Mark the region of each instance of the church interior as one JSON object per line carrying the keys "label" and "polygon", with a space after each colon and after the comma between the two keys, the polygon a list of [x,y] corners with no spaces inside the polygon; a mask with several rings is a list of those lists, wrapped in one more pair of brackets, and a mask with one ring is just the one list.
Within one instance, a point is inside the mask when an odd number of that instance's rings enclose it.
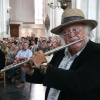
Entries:
{"label": "church interior", "polygon": [[[54,49],[65,44],[62,38],[58,35],[52,34],[51,29],[61,24],[61,16],[64,11],[68,9],[74,8],[81,9],[84,13],[87,19],[93,19],[97,21],[98,25],[91,33],[90,40],[100,44],[100,31],[99,33],[100,25],[100,0],[51,0],[0,0],[0,50],[4,51],[5,57],[5,67],[7,68],[13,66],[13,62],[15,58],[18,51],[18,50],[22,49],[23,45],[22,42],[24,41],[25,43],[29,41],[29,45],[31,45],[31,43],[35,45],[35,50],[31,52],[33,53],[37,50],[40,50],[42,47],[39,47],[40,43],[44,47],[47,46],[49,47],[42,50],[45,52]],[[18,86],[17,84],[19,83],[20,77],[20,69],[16,69],[16,71],[14,70],[8,70],[1,73],[0,74],[0,100],[45,100],[45,91],[46,87],[41,84],[36,84],[25,82],[24,86],[22,84]],[[47,55],[48,62],[52,59],[52,55],[48,56]],[[31,47],[33,47],[32,46],[28,48],[33,50]],[[13,78],[13,72],[15,76]],[[11,55],[12,53],[13,50],[13,55]],[[1,60],[0,63],[2,63]]]}

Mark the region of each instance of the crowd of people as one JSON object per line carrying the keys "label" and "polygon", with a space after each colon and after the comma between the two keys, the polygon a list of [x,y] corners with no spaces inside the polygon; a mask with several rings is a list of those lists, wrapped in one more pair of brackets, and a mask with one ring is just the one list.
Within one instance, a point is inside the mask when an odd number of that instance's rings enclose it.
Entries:
{"label": "crowd of people", "polygon": [[[29,37],[21,37],[20,39],[18,38],[3,38],[2,42],[1,40],[0,43],[0,48],[3,53],[4,53],[6,60],[6,66],[12,64],[12,63],[16,64],[19,62],[17,61],[23,60],[30,59],[30,58],[36,51],[41,50],[44,52],[46,52],[50,50],[59,47],[57,46],[61,46],[61,41],[59,37],[58,36],[50,37],[41,37],[39,38],[35,37],[35,36],[33,33],[31,37],[27,36]],[[16,86],[19,88],[23,87],[24,86],[25,78],[25,72],[23,72],[20,68],[20,83]],[[17,68],[13,69],[10,70],[6,72],[8,73],[8,74],[11,79],[11,82],[15,82],[16,78],[16,72]]]}

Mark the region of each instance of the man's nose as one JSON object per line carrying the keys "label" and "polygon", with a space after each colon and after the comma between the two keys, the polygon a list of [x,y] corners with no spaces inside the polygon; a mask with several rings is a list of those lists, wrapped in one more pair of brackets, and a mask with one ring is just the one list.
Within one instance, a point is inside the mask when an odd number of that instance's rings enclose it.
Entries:
{"label": "man's nose", "polygon": [[74,37],[75,36],[75,32],[74,34],[71,30],[68,35],[70,37]]}

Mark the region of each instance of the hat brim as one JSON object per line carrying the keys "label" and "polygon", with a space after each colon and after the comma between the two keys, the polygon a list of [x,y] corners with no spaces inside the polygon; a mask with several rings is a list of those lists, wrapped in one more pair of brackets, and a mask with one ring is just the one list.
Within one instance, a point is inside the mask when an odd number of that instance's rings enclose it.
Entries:
{"label": "hat brim", "polygon": [[91,27],[92,31],[97,25],[97,21],[93,20],[89,20],[84,19],[80,20],[77,20],[68,22],[60,25],[52,29],[51,32],[55,34],[60,35],[61,29],[65,26],[67,26],[71,24],[78,23],[83,23]]}

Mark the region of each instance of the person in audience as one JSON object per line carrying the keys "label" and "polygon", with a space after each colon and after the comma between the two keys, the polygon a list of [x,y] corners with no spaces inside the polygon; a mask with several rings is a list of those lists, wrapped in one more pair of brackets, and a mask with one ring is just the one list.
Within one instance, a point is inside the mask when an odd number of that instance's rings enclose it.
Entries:
{"label": "person in audience", "polygon": [[[16,42],[12,42],[8,53],[6,57],[6,62],[7,60],[6,65],[8,65],[13,64],[15,56],[16,56],[18,50],[16,44]],[[12,70],[7,71],[7,73],[9,77],[10,79],[11,77],[11,82],[15,82],[15,69],[10,69]]]}
{"label": "person in audience", "polygon": [[23,43],[25,38],[26,37],[21,37],[21,42]]}
{"label": "person in audience", "polygon": [[26,38],[28,37],[24,38],[24,42],[28,42],[29,44],[29,40]]}
{"label": "person in audience", "polygon": [[22,42],[19,42],[17,45],[18,52],[20,49],[21,51],[23,47]]}
{"label": "person in audience", "polygon": [[47,46],[48,50],[51,50],[51,45],[50,41],[47,41]]}
{"label": "person in audience", "polygon": [[42,37],[40,37],[39,40],[38,46],[40,46],[42,42]]}
{"label": "person in audience", "polygon": [[3,41],[6,42],[7,42],[7,38],[3,38]]}
{"label": "person in audience", "polygon": [[32,39],[34,40],[35,39],[35,35],[32,31],[31,38]]}
{"label": "person in audience", "polygon": [[8,60],[7,59],[8,62],[6,63],[10,64],[14,62],[13,61],[18,50],[16,44],[16,42],[12,42],[8,53],[7,52],[7,56]]}
{"label": "person in audience", "polygon": [[61,25],[58,26],[52,29],[51,32],[57,35],[60,35],[64,39],[66,44],[70,44],[71,43],[79,40],[82,39],[81,41],[62,49],[62,50],[56,52],[53,57],[51,61],[47,65],[43,65],[44,61],[46,63],[47,61],[45,57],[43,52],[39,51],[35,53],[32,59],[35,66],[35,68],[30,67],[26,64],[23,65],[23,68],[26,73],[26,81],[32,83],[43,83],[44,86],[47,86],[45,100],[100,100],[100,53],[100,44],[93,42],[89,39],[90,34],[91,35],[90,31],[94,29],[97,25],[97,21],[90,19],[85,19],[85,17],[83,13],[80,9],[67,9],[63,12],[62,16]]}
{"label": "person in audience", "polygon": [[12,43],[13,42],[8,42],[7,45],[7,46],[10,50]]}
{"label": "person in audience", "polygon": [[31,46],[28,48],[32,51],[33,55],[38,49],[38,47],[35,43],[35,40],[31,40]]}
{"label": "person in audience", "polygon": [[47,52],[49,49],[47,45],[47,44],[46,40],[42,40],[42,43],[41,44],[38,48],[38,50],[42,50],[43,52]]}
{"label": "person in audience", "polygon": [[[24,41],[22,50],[20,50],[18,51],[16,56],[15,57],[14,63],[16,64],[23,60],[25,60],[30,59],[30,58],[32,55],[32,51],[28,49],[29,44],[26,42],[25,43]],[[20,88],[24,87],[25,79],[25,71],[24,73],[22,69],[21,69],[20,82],[20,83],[15,87]]]}
{"label": "person in audience", "polygon": [[5,55],[6,57],[9,51],[9,49],[7,45],[7,42],[4,42],[3,45],[2,50]]}
{"label": "person in audience", "polygon": [[35,43],[38,47],[38,37],[35,37],[34,41],[35,39]]}
{"label": "person in audience", "polygon": [[28,42],[29,42],[29,46],[31,46],[31,37],[29,36],[27,36]]}

